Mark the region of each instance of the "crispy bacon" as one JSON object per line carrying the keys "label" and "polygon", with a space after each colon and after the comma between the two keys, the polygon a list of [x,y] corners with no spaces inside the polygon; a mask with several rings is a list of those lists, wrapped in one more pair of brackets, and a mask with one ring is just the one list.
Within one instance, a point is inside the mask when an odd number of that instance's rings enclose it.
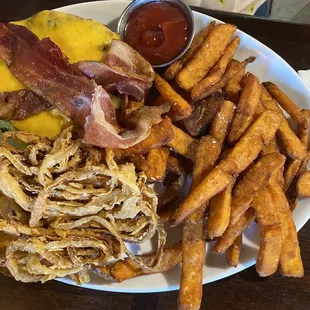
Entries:
{"label": "crispy bacon", "polygon": [[26,27],[10,24],[0,24],[0,56],[9,67],[10,71],[32,91],[52,104],[58,107],[60,111],[69,116],[80,124],[84,124],[87,116],[90,114],[91,102],[95,86],[85,77],[79,75],[72,65],[70,65],[59,49],[53,42],[46,38],[41,41],[31,32]]}
{"label": "crispy bacon", "polygon": [[[169,106],[157,107],[142,107],[139,113],[140,117],[135,118],[136,122],[134,128],[130,130],[124,129],[117,124],[115,112],[112,102],[107,92],[101,87],[78,72],[77,67],[68,63],[67,59],[56,45],[47,38],[40,40],[25,27],[11,24],[0,24],[0,56],[8,66],[12,73],[32,91],[56,107],[65,114],[83,126],[85,131],[84,142],[101,147],[125,148],[134,145],[148,136],[152,125],[160,121],[162,115],[169,110]],[[123,71],[131,69],[131,77],[134,81],[136,76],[140,76],[142,71],[146,74],[145,83],[150,87],[153,76],[153,70],[148,68],[144,59],[135,52],[129,51],[126,55],[125,46],[121,44],[123,56],[129,56],[128,63],[124,65],[125,58],[110,55],[107,60],[108,63],[123,64]],[[111,49],[114,53],[118,43],[114,43]],[[131,80],[126,76],[127,82]]]}
{"label": "crispy bacon", "polygon": [[122,132],[121,128],[117,125],[115,118],[115,114],[107,113],[107,111],[112,104],[109,94],[96,90],[91,113],[87,120],[85,127],[84,143],[86,143],[103,147],[124,148],[134,145],[146,138],[150,133],[152,125],[158,123],[162,120],[161,115],[169,111],[170,107],[168,104],[157,107],[144,106],[137,110],[134,118],[135,122],[135,128],[131,130],[127,130]]}
{"label": "crispy bacon", "polygon": [[34,115],[35,115],[44,110],[50,110],[53,106],[47,101],[28,90],[23,89],[18,91],[6,92],[0,93],[0,119],[7,120],[22,120]]}
{"label": "crispy bacon", "polygon": [[124,42],[117,40],[113,40],[109,51],[102,62],[90,61],[83,61],[78,63],[78,67],[84,74],[90,78],[95,79],[96,82],[104,87],[108,92],[117,91],[122,94],[130,95],[138,101],[143,100],[146,90],[150,88],[155,77],[153,68],[144,58]]}

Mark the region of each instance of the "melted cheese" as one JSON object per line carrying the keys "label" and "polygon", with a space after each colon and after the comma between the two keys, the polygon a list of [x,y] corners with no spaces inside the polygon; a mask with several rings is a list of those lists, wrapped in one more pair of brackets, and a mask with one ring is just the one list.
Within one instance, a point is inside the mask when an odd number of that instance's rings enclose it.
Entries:
{"label": "melted cheese", "polygon": [[21,21],[15,23],[26,27],[34,33],[41,39],[48,37],[57,45],[61,48],[62,52],[68,57],[70,62],[73,63],[82,60],[93,60],[97,61],[101,60],[110,44],[113,39],[117,39],[120,37],[104,25],[96,21],[87,19],[83,19],[74,15],[53,11],[49,11],[45,10],[25,20]]}
{"label": "melted cheese", "polygon": [[[64,54],[68,57],[70,62],[73,63],[82,60],[93,60],[97,61],[101,60],[110,44],[113,39],[119,39],[118,35],[110,30],[105,25],[93,20],[83,19],[74,15],[52,11],[43,11],[25,20],[19,21],[13,23],[25,26],[40,38],[49,37],[54,43],[58,45]],[[13,125],[18,129],[50,137],[57,135],[64,127],[68,125],[68,119],[57,110],[57,113],[44,111],[39,114],[22,121],[12,121]],[[23,84],[16,79],[11,73],[5,64],[0,59],[0,92],[17,90],[25,88]]]}
{"label": "melted cheese", "polygon": [[56,109],[49,111],[43,111],[36,115],[30,117],[24,120],[16,120],[11,121],[12,125],[19,130],[25,131],[42,136],[51,138],[56,136],[61,133],[62,130],[66,127],[73,124],[73,122]]}

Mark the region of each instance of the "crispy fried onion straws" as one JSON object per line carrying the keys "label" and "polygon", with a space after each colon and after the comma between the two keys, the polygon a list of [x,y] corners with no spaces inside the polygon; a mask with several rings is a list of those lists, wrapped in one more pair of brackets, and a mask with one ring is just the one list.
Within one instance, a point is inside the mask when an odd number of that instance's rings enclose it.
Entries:
{"label": "crispy fried onion straws", "polygon": [[[27,282],[45,281],[70,275],[75,282],[81,284],[90,281],[89,270],[93,267],[102,267],[110,260],[127,256],[138,264],[144,270],[155,268],[160,263],[166,236],[165,232],[156,213],[157,197],[153,189],[146,184],[146,177],[143,173],[136,175],[134,166],[128,163],[121,165],[116,164],[110,151],[103,157],[103,151],[83,144],[79,138],[75,138],[73,128],[71,127],[64,130],[57,139],[48,139],[21,132],[6,132],[3,136],[3,144],[0,148],[0,189],[3,194],[0,198],[0,267],[6,267],[16,280]],[[152,260],[147,262],[129,251],[124,242],[141,243],[153,237],[158,231],[158,245],[156,254]],[[10,143],[13,139],[26,144],[26,148],[15,148]]]}

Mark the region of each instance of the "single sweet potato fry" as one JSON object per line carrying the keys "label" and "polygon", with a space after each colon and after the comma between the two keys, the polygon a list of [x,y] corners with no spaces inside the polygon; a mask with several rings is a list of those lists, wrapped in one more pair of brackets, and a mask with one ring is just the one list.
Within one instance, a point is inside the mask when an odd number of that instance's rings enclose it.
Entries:
{"label": "single sweet potato fry", "polygon": [[172,134],[174,134],[174,138],[167,143],[168,146],[175,152],[188,158],[193,160],[195,159],[198,142],[197,140],[193,138],[189,135],[179,128],[173,125],[172,126]]}
{"label": "single sweet potato fry", "polygon": [[239,37],[235,37],[228,45],[225,50],[223,55],[222,55],[217,63],[207,76],[201,81],[192,88],[191,93],[192,98],[198,97],[199,96],[203,93],[211,86],[217,83],[221,78],[225,72],[229,62],[231,61],[240,43],[240,39]]}
{"label": "single sweet potato fry", "polygon": [[308,125],[307,124],[307,120],[302,112],[302,110],[297,106],[295,102],[288,97],[278,86],[271,82],[264,82],[263,84],[272,96],[278,103],[292,118],[296,123],[301,125],[302,127],[306,129]]}
{"label": "single sweet potato fry", "polygon": [[238,27],[228,24],[217,24],[211,31],[207,38],[203,43],[195,55],[192,59],[182,70],[176,77],[176,80],[182,89],[189,90],[203,79],[214,66],[216,64],[223,53],[229,42],[231,37]]}
{"label": "single sweet potato fry", "polygon": [[148,152],[146,156],[146,162],[149,168],[145,172],[145,173],[148,178],[148,180],[154,182],[154,181],[159,182],[163,181],[164,178],[166,174],[168,160],[169,154],[169,149],[166,147],[162,147],[154,149],[153,149]]}
{"label": "single sweet potato fry", "polygon": [[216,168],[207,175],[205,179],[194,189],[177,210],[172,220],[172,225],[175,226],[179,224],[193,212],[220,192],[225,189],[228,184],[239,174],[243,171],[255,160],[265,144],[268,144],[274,136],[280,124],[281,119],[276,112],[270,111],[265,111],[252,125],[236,145],[229,153],[226,159],[222,160]]}
{"label": "single sweet potato fry", "polygon": [[281,272],[284,276],[295,277],[301,277],[304,275],[304,271],[303,264],[301,259],[297,231],[292,217],[292,213],[288,202],[286,198],[276,177],[271,179],[268,185],[268,189],[271,193],[272,199],[278,213],[278,216],[282,233],[282,246],[280,258],[280,268]]}
{"label": "single sweet potato fry", "polygon": [[274,112],[279,112],[282,118],[282,122],[281,123],[278,131],[277,136],[281,142],[283,149],[287,155],[293,159],[297,159],[302,160],[306,155],[306,149],[297,136],[291,127],[288,121],[284,115],[281,109],[274,100],[264,86],[263,88],[261,100],[266,109],[276,111]]}
{"label": "single sweet potato fry", "polygon": [[183,67],[187,62],[193,58],[196,53],[208,36],[215,25],[215,21],[212,21],[209,25],[199,32],[194,38],[192,43],[190,47],[184,55],[182,56],[168,67],[164,74],[164,78],[167,80],[171,80],[181,71]]}
{"label": "single sweet potato fry", "polygon": [[210,129],[210,135],[219,140],[222,145],[224,144],[226,137],[227,134],[230,128],[231,123],[233,118],[235,109],[235,105],[230,101],[222,101],[224,102],[220,105],[219,109],[214,118]]}
{"label": "single sweet potato fry", "polygon": [[222,77],[219,82],[208,88],[205,92],[200,95],[196,97],[192,97],[192,102],[194,103],[200,100],[208,97],[213,94],[214,94],[222,89],[228,82],[231,79],[237,74],[241,71],[245,70],[245,67],[250,63],[254,62],[256,58],[256,57],[251,56],[246,59],[242,62],[237,62],[233,65],[228,68]]}
{"label": "single sweet potato fry", "polygon": [[[287,164],[284,173],[284,185],[283,189],[285,193],[288,190],[291,185],[294,186],[296,182],[296,179],[300,173],[307,169],[305,169],[307,165],[309,159],[307,157],[309,156],[306,156],[303,160],[295,159],[290,159]],[[302,127],[302,126],[298,124],[297,127],[298,137],[304,147],[304,148],[308,149],[309,139],[309,111],[307,110],[303,110],[302,112],[305,116],[307,123],[308,127],[306,129]]]}
{"label": "single sweet potato fry", "polygon": [[266,144],[267,145],[274,137],[276,132],[279,127],[281,120],[281,118],[278,113],[271,111],[265,111],[250,127],[239,141],[230,152],[225,160],[219,163],[219,168],[228,173],[232,175],[237,175],[244,171],[257,157],[260,152]]}
{"label": "single sweet potato fry", "polygon": [[[129,258],[124,259],[108,265],[104,267],[93,267],[93,270],[98,274],[115,282],[119,282],[140,276],[163,272],[167,271],[171,269],[181,262],[182,254],[182,250],[181,241],[171,246],[164,249],[163,254],[159,263],[155,268],[151,269],[142,269],[136,262]],[[152,261],[156,253],[151,253],[153,254],[141,255],[140,257],[146,261]]]}
{"label": "single sweet potato fry", "polygon": [[232,191],[234,180],[233,182],[227,186],[224,190],[211,199],[209,208],[209,212],[207,224],[207,236],[211,239],[222,236],[229,224],[230,220],[231,207]]}
{"label": "single sweet potato fry", "polygon": [[[237,103],[239,99],[241,87],[240,83],[245,73],[245,66],[244,68],[235,74],[227,83],[223,88],[225,92],[229,95],[228,100],[233,101],[231,102]],[[236,65],[236,64],[240,65],[240,62],[234,59],[232,59],[228,65],[227,67],[227,71],[231,70],[232,66]]]}
{"label": "single sweet potato fry", "polygon": [[275,225],[273,226],[269,226],[261,228],[261,233],[260,246],[256,264],[256,270],[261,277],[266,277],[275,273],[278,267],[280,254],[281,254],[282,242],[282,234],[281,229],[279,225]]}
{"label": "single sweet potato fry", "polygon": [[[206,205],[204,205],[189,216],[183,228],[182,249],[182,273],[178,300],[180,309],[199,309],[202,296],[202,274],[205,257],[205,249],[204,220]],[[205,135],[199,142],[197,150],[197,155],[194,166],[191,189],[192,191],[201,181],[214,167],[221,152],[221,146],[217,139]]]}
{"label": "single sweet potato fry", "polygon": [[301,173],[297,180],[296,187],[298,195],[304,197],[310,197],[310,171],[306,171],[306,172]]}
{"label": "single sweet potato fry", "polygon": [[170,142],[174,137],[174,131],[172,127],[173,126],[169,118],[166,118],[158,124],[153,126],[150,134],[147,138],[135,145],[126,149],[113,149],[115,157],[124,157],[129,156],[133,154],[144,154],[148,152],[152,149],[157,148]]}
{"label": "single sweet potato fry", "polygon": [[253,221],[255,217],[253,210],[250,208],[244,213],[236,224],[232,225],[230,224],[224,233],[223,236],[218,239],[213,248],[212,251],[216,253],[223,254],[227,251],[227,250],[234,242]]}
{"label": "single sweet potato fry", "polygon": [[262,87],[258,78],[251,73],[247,73],[241,82],[243,89],[241,95],[237,104],[236,111],[227,140],[229,144],[235,144],[254,120],[254,115],[259,104],[262,91]]}
{"label": "single sweet potato fry", "polygon": [[216,138],[209,136],[205,136],[200,139],[197,148],[197,153],[194,165],[194,169],[192,174],[192,178],[191,191],[208,175],[215,166],[221,152],[221,144]]}
{"label": "single sweet potato fry", "polygon": [[240,255],[242,242],[242,233],[241,235],[237,237],[233,243],[228,249],[226,253],[226,259],[228,264],[233,267],[237,267],[239,262]]}
{"label": "single sweet potato fry", "polygon": [[163,99],[170,104],[171,110],[178,116],[178,120],[189,117],[192,113],[192,109],[191,105],[187,103],[185,99],[184,99],[171,87],[169,83],[162,78],[157,74],[155,76],[155,85],[158,91]]}
{"label": "single sweet potato fry", "polygon": [[264,156],[259,159],[242,177],[234,188],[232,197],[231,208],[231,216],[230,223],[235,224],[246,210],[250,207],[251,202],[260,189],[264,188],[267,184],[272,175],[273,171],[278,170],[284,165],[286,158],[285,156],[278,153],[272,153]]}
{"label": "single sweet potato fry", "polygon": [[279,222],[277,210],[272,200],[271,194],[267,187],[260,190],[254,199],[252,204],[261,233],[260,246],[256,265],[256,269],[259,275],[265,277],[275,273],[278,267],[281,252],[282,242],[282,234]]}

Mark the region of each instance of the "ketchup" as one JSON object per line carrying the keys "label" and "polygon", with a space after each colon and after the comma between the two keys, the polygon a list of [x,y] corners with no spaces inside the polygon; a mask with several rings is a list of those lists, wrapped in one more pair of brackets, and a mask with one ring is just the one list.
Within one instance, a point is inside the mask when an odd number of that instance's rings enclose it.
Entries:
{"label": "ketchup", "polygon": [[145,4],[138,8],[129,16],[127,25],[125,30],[124,39],[128,44],[136,50],[153,65],[158,65],[166,63],[173,59],[181,53],[187,45],[190,35],[189,20],[179,7],[170,2],[157,2]]}

